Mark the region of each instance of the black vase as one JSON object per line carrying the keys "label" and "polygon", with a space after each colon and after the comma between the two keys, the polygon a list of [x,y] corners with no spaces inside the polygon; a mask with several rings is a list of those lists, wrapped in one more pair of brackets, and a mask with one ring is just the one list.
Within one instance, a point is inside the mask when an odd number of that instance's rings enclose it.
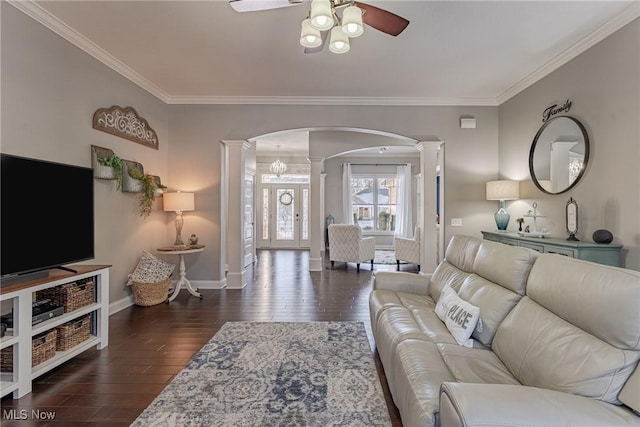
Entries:
{"label": "black vase", "polygon": [[594,232],[592,236],[594,242],[599,243],[607,244],[612,242],[613,238],[613,234],[608,230],[604,229],[599,229]]}

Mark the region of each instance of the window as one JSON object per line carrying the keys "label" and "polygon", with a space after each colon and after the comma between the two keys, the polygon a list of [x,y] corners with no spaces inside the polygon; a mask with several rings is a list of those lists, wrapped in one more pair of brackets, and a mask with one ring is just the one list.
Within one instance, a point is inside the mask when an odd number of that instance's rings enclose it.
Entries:
{"label": "window", "polygon": [[351,181],[352,199],[354,223],[360,225],[363,230],[385,232],[391,232],[395,230],[396,207],[397,201],[398,180],[395,175],[353,175]]}

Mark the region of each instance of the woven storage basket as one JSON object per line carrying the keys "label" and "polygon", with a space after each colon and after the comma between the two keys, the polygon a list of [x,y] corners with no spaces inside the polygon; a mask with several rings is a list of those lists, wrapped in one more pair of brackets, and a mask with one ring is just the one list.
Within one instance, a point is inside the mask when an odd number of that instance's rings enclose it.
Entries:
{"label": "woven storage basket", "polygon": [[78,281],[50,288],[37,292],[37,299],[50,299],[53,305],[64,307],[64,312],[70,312],[79,308],[92,304],[94,301],[94,283],[93,279],[88,279],[83,281]]}
{"label": "woven storage basket", "polygon": [[[55,356],[56,348],[56,343],[57,331],[55,328],[33,337],[32,342],[32,367],[40,364],[50,359]],[[0,351],[0,371],[5,372],[13,372],[13,345]]]}
{"label": "woven storage basket", "polygon": [[77,319],[65,323],[55,328],[57,329],[56,350],[59,351],[66,351],[89,339],[91,328],[91,315],[89,314]]}
{"label": "woven storage basket", "polygon": [[171,280],[171,276],[167,280],[154,283],[146,283],[134,281],[131,284],[135,304],[141,306],[150,306],[159,304],[165,302],[168,298],[168,291]]}

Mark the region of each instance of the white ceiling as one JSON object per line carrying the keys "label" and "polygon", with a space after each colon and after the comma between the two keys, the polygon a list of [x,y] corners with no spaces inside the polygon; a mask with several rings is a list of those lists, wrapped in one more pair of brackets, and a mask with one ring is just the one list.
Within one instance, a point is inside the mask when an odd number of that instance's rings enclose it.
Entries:
{"label": "white ceiling", "polygon": [[[9,0],[10,3],[167,103],[215,103],[356,105],[498,105],[640,15],[639,0],[613,1],[400,1],[368,1],[372,4],[410,20],[408,28],[396,38],[367,26],[362,37],[353,40],[350,52],[339,56],[326,49],[319,54],[305,55],[299,43],[300,22],[308,15],[309,1],[291,7],[255,12],[238,13],[225,1],[206,0],[202,1],[19,1]],[[269,155],[280,145],[283,152],[301,156],[308,146],[308,132],[292,132],[258,140],[258,154]]]}

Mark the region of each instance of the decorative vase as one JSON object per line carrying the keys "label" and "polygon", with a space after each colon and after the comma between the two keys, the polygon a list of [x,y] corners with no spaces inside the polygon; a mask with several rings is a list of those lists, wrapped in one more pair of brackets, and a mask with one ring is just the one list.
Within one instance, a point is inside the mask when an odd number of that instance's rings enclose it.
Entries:
{"label": "decorative vase", "polygon": [[613,235],[609,230],[603,229],[599,229],[594,232],[592,236],[594,242],[599,243],[606,244],[611,243],[613,239]]}
{"label": "decorative vase", "polygon": [[504,200],[500,200],[500,207],[498,211],[494,214],[494,218],[496,223],[497,229],[500,231],[506,231],[510,219],[510,215],[505,208],[505,204]]}

